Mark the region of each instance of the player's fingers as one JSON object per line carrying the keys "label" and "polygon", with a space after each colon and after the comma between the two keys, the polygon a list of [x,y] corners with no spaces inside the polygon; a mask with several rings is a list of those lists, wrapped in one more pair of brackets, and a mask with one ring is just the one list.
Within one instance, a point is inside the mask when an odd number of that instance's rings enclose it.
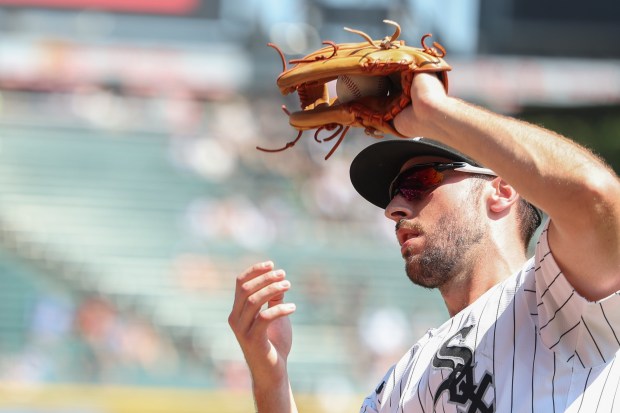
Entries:
{"label": "player's fingers", "polygon": [[272,261],[266,261],[255,264],[243,271],[236,279],[235,293],[232,311],[231,312],[231,317],[238,317],[243,309],[245,302],[244,302],[247,297],[256,290],[255,285],[247,283],[273,269],[274,265]]}
{"label": "player's fingers", "polygon": [[268,261],[261,262],[253,265],[244,270],[236,279],[237,285],[242,284],[247,281],[261,274],[274,268],[274,263],[270,260]]}
{"label": "player's fingers", "polygon": [[416,73],[411,86],[411,96],[413,113],[417,116],[419,121],[423,121],[427,118],[423,117],[428,115],[428,111],[432,111],[436,110],[434,105],[447,97],[446,90],[442,81],[439,73]]}
{"label": "player's fingers", "polygon": [[276,305],[280,304],[284,302],[284,293],[280,294],[278,294],[272,297],[268,300],[267,305],[268,307],[272,307]]}
{"label": "player's fingers", "polygon": [[274,288],[277,288],[276,284],[284,280],[285,274],[283,270],[275,270],[266,272],[249,280],[242,284],[238,285],[236,292],[235,301],[232,314],[233,317],[241,317],[244,312],[249,311],[258,311],[258,308],[252,305],[248,306],[248,299],[250,299],[249,304],[253,304],[262,298],[262,294],[252,297],[252,295],[269,286],[274,284]]}
{"label": "player's fingers", "polygon": [[253,278],[239,286],[238,293],[241,298],[246,298],[253,294],[257,291],[271,284],[284,280],[285,276],[285,272],[281,269],[269,271],[262,274],[254,278]]}
{"label": "player's fingers", "polygon": [[269,307],[259,312],[256,317],[249,331],[249,334],[261,334],[265,332],[271,323],[276,320],[294,313],[296,309],[296,305],[293,303],[285,303],[281,302],[281,303]]}
{"label": "player's fingers", "polygon": [[408,136],[415,136],[415,130],[411,123],[411,114],[413,111],[411,107],[407,107],[395,116],[393,120],[393,124],[396,130],[403,135]]}
{"label": "player's fingers", "polygon": [[411,94],[412,104],[406,107],[395,116],[392,123],[396,130],[400,133],[406,136],[424,136],[425,132],[421,128],[428,117],[428,111],[435,111],[433,104],[437,99],[442,99],[446,97],[446,92],[442,83],[437,74],[431,73],[421,73],[419,72],[414,74],[413,80],[411,84]]}
{"label": "player's fingers", "polygon": [[281,280],[283,281],[274,282],[267,285],[248,296],[245,302],[245,306],[239,318],[237,326],[242,331],[248,331],[252,326],[252,325],[260,315],[263,305],[272,301],[276,303],[282,302],[285,292],[289,290],[291,286],[290,282],[287,280]]}

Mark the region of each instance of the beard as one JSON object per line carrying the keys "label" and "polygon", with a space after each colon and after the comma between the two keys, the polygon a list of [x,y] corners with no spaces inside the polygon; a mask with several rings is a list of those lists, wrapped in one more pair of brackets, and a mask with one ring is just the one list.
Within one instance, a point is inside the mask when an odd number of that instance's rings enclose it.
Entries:
{"label": "beard", "polygon": [[407,252],[404,257],[407,277],[415,284],[427,288],[440,288],[460,274],[467,273],[467,265],[472,266],[474,258],[468,252],[482,241],[485,235],[480,219],[474,215],[474,207],[467,212],[454,209],[440,217],[436,224],[431,228],[425,228],[416,223],[408,223],[402,220],[397,224],[397,228],[401,226],[415,230],[424,235],[425,243],[423,250],[418,254]]}

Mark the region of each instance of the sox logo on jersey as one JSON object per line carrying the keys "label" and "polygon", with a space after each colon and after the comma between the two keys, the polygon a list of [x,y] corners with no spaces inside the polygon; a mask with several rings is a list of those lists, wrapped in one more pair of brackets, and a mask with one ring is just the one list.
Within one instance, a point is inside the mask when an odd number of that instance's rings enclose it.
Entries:
{"label": "sox logo on jersey", "polygon": [[541,234],[535,256],[523,265],[522,269],[488,291],[472,304],[437,328],[429,330],[385,375],[380,385],[363,402],[360,413],[489,413],[493,412],[532,413],[611,413],[620,412],[620,291],[598,301],[589,301],[578,295],[555,261],[549,247],[546,227]]}
{"label": "sox logo on jersey", "polygon": [[[487,388],[493,384],[493,376],[486,371],[479,384],[475,382],[474,374],[473,351],[462,344],[474,326],[469,325],[463,328],[443,343],[432,360],[432,365],[437,368],[447,369],[451,371],[449,375],[440,385],[434,397],[434,405],[436,405],[443,392],[449,391],[449,402],[467,408],[467,413],[491,413],[495,411],[494,401],[489,405],[483,401]],[[461,345],[452,344],[456,338]]]}

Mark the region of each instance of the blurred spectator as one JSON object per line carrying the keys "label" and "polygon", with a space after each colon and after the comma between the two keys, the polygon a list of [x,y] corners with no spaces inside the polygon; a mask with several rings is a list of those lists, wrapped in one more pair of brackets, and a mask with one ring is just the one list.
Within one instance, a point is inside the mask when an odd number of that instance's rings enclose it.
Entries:
{"label": "blurred spectator", "polygon": [[40,343],[54,343],[62,340],[71,330],[74,309],[69,300],[54,296],[44,295],[37,302],[34,309],[32,318],[30,335],[33,342]]}
{"label": "blurred spectator", "polygon": [[309,210],[326,219],[341,220],[351,220],[352,204],[355,199],[355,193],[350,183],[348,170],[349,166],[348,162],[342,159],[331,159],[326,165],[309,178],[301,192],[304,196],[304,201],[306,206]]}
{"label": "blurred spectator", "polygon": [[221,271],[218,271],[216,267],[210,258],[204,255],[190,254],[182,254],[175,258],[173,265],[173,277],[182,289],[189,291],[208,292],[221,290],[225,286],[227,286],[228,279],[222,281]]}
{"label": "blurred spectator", "polygon": [[190,230],[196,235],[207,240],[227,240],[235,242],[241,246],[250,250],[263,250],[269,247],[274,242],[276,231],[272,222],[245,196],[238,194],[220,200],[198,199],[191,204],[187,211],[187,221]]}
{"label": "blurred spectator", "polygon": [[190,170],[202,177],[210,181],[220,183],[228,179],[237,167],[237,154],[231,150],[230,145],[223,145],[219,139],[216,139],[212,136],[202,136],[198,137],[179,135],[171,137],[171,155],[174,163],[179,166]]}
{"label": "blurred spectator", "polygon": [[251,387],[250,375],[248,372],[247,364],[242,360],[230,360],[216,364],[216,372],[218,379],[218,381],[224,389],[247,392]]}
{"label": "blurred spectator", "polygon": [[135,114],[131,109],[128,98],[123,95],[121,89],[115,85],[104,87],[96,85],[87,85],[85,84],[75,88],[70,95],[71,101],[71,109],[74,114],[97,128],[108,129],[124,129],[133,122],[135,118]]}
{"label": "blurred spectator", "polygon": [[372,371],[374,376],[381,376],[408,347],[411,339],[411,327],[403,311],[395,307],[389,306],[371,308],[369,312],[361,315],[358,324],[358,332],[368,360],[366,372]]}
{"label": "blurred spectator", "polygon": [[79,337],[83,339],[92,351],[97,362],[96,371],[97,378],[101,380],[123,380],[124,374],[129,373],[135,369],[148,371],[156,376],[160,374],[174,374],[177,367],[177,356],[170,343],[155,331],[150,323],[136,315],[122,317],[110,302],[100,297],[91,297],[83,302],[77,310],[76,319],[76,331]]}

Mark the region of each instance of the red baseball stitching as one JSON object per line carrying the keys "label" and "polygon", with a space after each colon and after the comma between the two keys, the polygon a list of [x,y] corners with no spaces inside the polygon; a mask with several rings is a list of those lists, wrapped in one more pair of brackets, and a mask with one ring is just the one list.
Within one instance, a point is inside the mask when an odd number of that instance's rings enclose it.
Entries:
{"label": "red baseball stitching", "polygon": [[361,98],[361,92],[358,87],[349,76],[345,75],[341,77],[345,85],[349,90],[357,99]]}

